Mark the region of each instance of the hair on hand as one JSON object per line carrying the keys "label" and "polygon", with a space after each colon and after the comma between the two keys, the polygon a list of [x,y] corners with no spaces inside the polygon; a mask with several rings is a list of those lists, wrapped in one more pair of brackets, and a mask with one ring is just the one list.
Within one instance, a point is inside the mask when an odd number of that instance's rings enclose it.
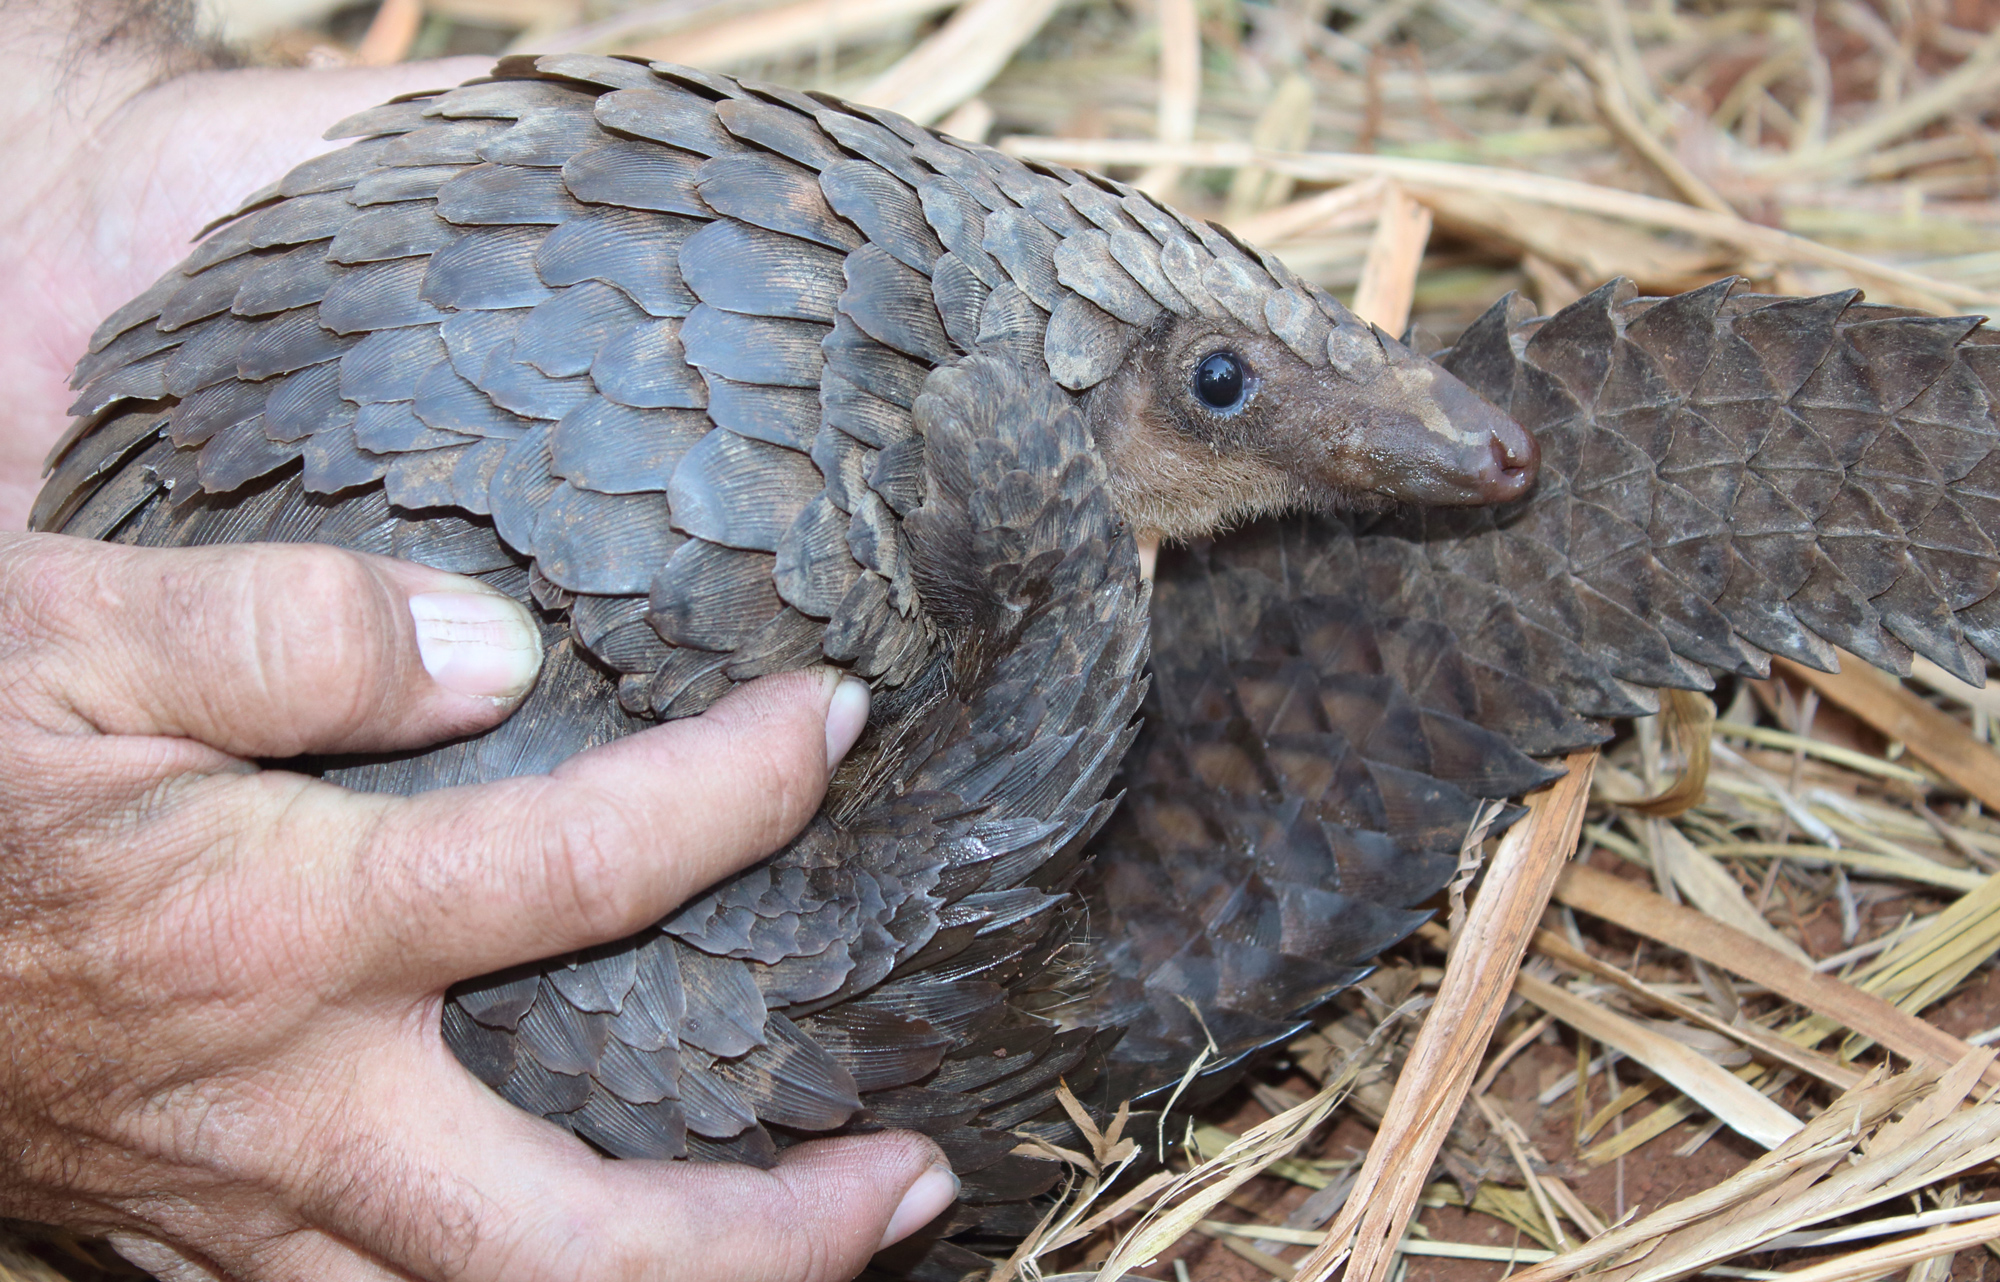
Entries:
{"label": "hair on hand", "polygon": [[220,41],[205,36],[200,28],[194,0],[60,0],[56,3],[29,6],[42,9],[50,35],[62,41],[57,63],[59,79],[54,89],[60,98],[88,81],[92,64],[118,61],[144,70],[149,86],[195,71],[224,68],[240,62]]}

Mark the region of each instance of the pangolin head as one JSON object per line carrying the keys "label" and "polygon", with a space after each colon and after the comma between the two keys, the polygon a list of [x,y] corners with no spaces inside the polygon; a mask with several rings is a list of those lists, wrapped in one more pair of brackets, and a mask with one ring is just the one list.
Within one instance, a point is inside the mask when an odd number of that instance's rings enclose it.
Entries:
{"label": "pangolin head", "polygon": [[[1138,238],[1093,232],[1067,238],[1055,256],[1060,280],[1111,320],[1110,305],[1121,305],[1117,327],[1097,324],[1097,341],[1123,353],[1114,363],[1096,355],[1096,379],[1066,378],[1058,325],[1051,325],[1050,370],[1083,395],[1089,425],[1111,468],[1120,512],[1135,528],[1178,540],[1207,536],[1253,519],[1295,510],[1327,512],[1412,504],[1430,506],[1497,505],[1523,496],[1534,484],[1540,453],[1532,435],[1454,376],[1358,318],[1334,298],[1216,228],[1181,220],[1187,234],[1163,237],[1157,260],[1146,261]],[[1133,309],[1123,276],[1147,281],[1160,305],[1152,315]]]}

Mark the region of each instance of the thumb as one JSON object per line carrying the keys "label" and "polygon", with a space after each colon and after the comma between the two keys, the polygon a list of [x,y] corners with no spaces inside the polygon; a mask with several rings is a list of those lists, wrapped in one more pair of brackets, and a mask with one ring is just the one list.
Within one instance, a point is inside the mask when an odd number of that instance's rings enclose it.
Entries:
{"label": "thumb", "polygon": [[407,563],[316,545],[273,544],[183,549],[132,549],[50,534],[0,540],[0,636],[27,637],[37,686],[58,708],[103,734],[184,736],[241,757],[286,757],[309,751],[366,751],[420,745],[486,728],[502,719],[532,685],[543,655],[539,631],[525,607],[477,581]]}

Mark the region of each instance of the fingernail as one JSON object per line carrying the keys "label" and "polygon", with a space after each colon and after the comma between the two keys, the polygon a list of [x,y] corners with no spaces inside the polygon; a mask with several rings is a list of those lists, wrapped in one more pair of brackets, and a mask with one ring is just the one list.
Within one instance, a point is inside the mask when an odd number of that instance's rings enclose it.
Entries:
{"label": "fingernail", "polygon": [[412,595],[407,602],[415,624],[421,662],[437,684],[460,695],[508,701],[523,695],[533,684],[543,658],[539,634],[525,608],[509,598],[488,592],[441,592]]}
{"label": "fingernail", "polygon": [[828,770],[833,769],[844,757],[862,733],[868,714],[870,698],[869,688],[865,682],[850,676],[842,676],[831,698],[825,723]]}
{"label": "fingernail", "polygon": [[878,1251],[897,1243],[936,1218],[956,1199],[960,1190],[960,1180],[949,1168],[941,1163],[928,1168],[907,1190],[892,1217],[877,1248]]}

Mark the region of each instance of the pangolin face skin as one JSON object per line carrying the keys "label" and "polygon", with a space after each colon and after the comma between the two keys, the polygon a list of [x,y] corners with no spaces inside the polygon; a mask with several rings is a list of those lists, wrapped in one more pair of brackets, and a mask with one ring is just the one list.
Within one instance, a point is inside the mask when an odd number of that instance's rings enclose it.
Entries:
{"label": "pangolin face skin", "polygon": [[1164,319],[1142,337],[1118,372],[1086,394],[1088,423],[1110,466],[1120,512],[1136,527],[1178,542],[1206,536],[1260,518],[1295,510],[1323,514],[1385,507],[1398,502],[1427,506],[1487,505],[1520,499],[1533,485],[1540,456],[1533,437],[1456,378],[1342,310],[1328,342],[1342,360],[1317,369],[1272,336],[1204,317]]}

